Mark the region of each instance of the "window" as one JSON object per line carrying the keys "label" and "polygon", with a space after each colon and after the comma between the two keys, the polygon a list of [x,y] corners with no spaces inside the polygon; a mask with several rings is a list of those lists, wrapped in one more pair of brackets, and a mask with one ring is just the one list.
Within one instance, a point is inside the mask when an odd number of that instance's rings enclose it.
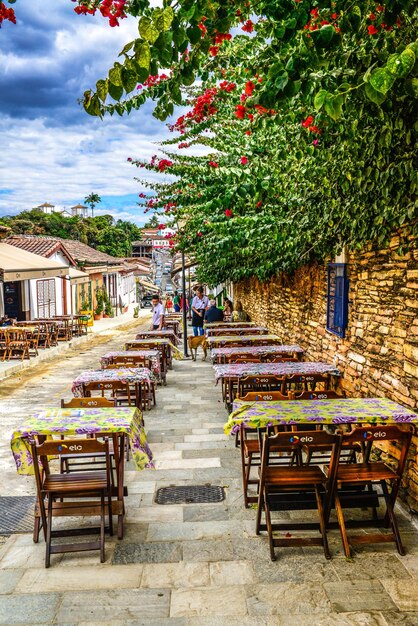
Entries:
{"label": "window", "polygon": [[47,280],[37,280],[37,294],[38,316],[40,318],[51,318],[55,316],[56,312],[55,280],[56,279],[51,279]]}
{"label": "window", "polygon": [[347,276],[347,267],[345,263],[332,263],[328,265],[327,313],[327,330],[344,339],[348,321],[348,294],[349,282]]}

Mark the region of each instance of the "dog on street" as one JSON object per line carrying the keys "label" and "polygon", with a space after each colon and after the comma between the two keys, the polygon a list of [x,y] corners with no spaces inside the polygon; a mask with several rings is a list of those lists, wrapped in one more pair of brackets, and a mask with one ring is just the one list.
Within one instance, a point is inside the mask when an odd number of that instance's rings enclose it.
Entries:
{"label": "dog on street", "polygon": [[206,338],[203,334],[202,336],[192,336],[188,337],[188,344],[191,355],[193,360],[196,361],[197,352],[198,346],[202,346],[203,351],[204,355],[202,360],[204,361],[207,356],[207,345]]}

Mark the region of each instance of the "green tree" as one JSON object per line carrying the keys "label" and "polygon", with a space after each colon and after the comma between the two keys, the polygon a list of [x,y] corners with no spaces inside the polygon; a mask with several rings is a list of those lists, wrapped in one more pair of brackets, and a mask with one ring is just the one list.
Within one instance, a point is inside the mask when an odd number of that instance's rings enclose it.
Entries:
{"label": "green tree", "polygon": [[89,195],[85,197],[85,203],[90,207],[91,211],[91,216],[94,217],[94,210],[95,206],[101,202],[101,198],[98,194],[94,193],[90,193]]}

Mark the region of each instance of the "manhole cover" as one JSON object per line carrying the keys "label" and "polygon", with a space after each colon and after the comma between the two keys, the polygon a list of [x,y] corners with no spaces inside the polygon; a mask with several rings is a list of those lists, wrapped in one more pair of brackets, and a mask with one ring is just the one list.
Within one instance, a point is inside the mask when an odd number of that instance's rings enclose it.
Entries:
{"label": "manhole cover", "polygon": [[34,512],[35,498],[31,496],[20,496],[16,497],[0,497],[0,535],[8,535],[18,533],[32,532],[34,520]]}
{"label": "manhole cover", "polygon": [[171,504],[206,503],[215,503],[222,502],[225,498],[225,492],[223,487],[207,485],[196,485],[192,486],[177,486],[161,488],[157,490],[155,502],[162,505]]}

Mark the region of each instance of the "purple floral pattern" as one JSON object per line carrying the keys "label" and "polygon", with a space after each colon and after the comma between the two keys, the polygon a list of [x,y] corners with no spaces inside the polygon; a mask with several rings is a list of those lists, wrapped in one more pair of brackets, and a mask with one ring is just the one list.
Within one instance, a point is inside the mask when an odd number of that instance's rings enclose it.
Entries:
{"label": "purple floral pattern", "polygon": [[215,348],[211,350],[211,358],[213,362],[220,358],[228,358],[233,356],[248,355],[258,356],[264,354],[274,355],[279,354],[304,354],[304,349],[297,345],[288,344],[290,345],[251,346]]}
{"label": "purple floral pattern", "polygon": [[282,363],[253,363],[231,364],[216,364],[213,366],[215,373],[216,384],[222,378],[230,378],[237,379],[249,376],[260,376],[264,375],[285,376],[299,375],[304,376],[312,374],[323,374],[340,375],[340,371],[331,364],[320,362],[286,362]]}
{"label": "purple floral pattern", "polygon": [[101,362],[102,368],[105,367],[113,362],[115,358],[120,357],[126,357],[135,359],[135,357],[144,357],[150,360],[152,366],[151,370],[155,376],[158,381],[161,381],[161,363],[160,352],[157,350],[133,350],[131,351],[123,351],[109,352],[101,357]]}
{"label": "purple floral pattern", "polygon": [[233,411],[224,427],[225,435],[234,434],[240,429],[241,423],[246,428],[257,428],[271,425],[302,424],[306,423],[323,424],[344,424],[353,423],[377,425],[408,423],[418,423],[418,414],[386,398],[354,398],[342,399],[277,401],[262,401],[250,402],[243,400],[235,400],[233,404]]}
{"label": "purple floral pattern", "polygon": [[210,348],[221,347],[227,347],[230,342],[238,342],[243,345],[262,345],[281,344],[282,342],[281,338],[276,335],[267,335],[226,335],[207,337],[207,343]]}
{"label": "purple floral pattern", "polygon": [[67,436],[100,433],[125,433],[128,437],[133,458],[136,468],[140,470],[153,467],[152,454],[147,442],[141,411],[131,407],[113,407],[111,408],[47,409],[39,411],[32,417],[28,419],[12,434],[11,447],[19,474],[34,474],[33,461],[30,451],[29,438],[38,435],[63,435]]}
{"label": "purple floral pattern", "polygon": [[90,370],[83,372],[73,381],[72,388],[73,395],[76,397],[83,397],[83,384],[93,382],[105,382],[120,381],[132,384],[146,382],[150,384],[155,381],[155,377],[151,371],[147,368],[117,368],[119,369]]}

